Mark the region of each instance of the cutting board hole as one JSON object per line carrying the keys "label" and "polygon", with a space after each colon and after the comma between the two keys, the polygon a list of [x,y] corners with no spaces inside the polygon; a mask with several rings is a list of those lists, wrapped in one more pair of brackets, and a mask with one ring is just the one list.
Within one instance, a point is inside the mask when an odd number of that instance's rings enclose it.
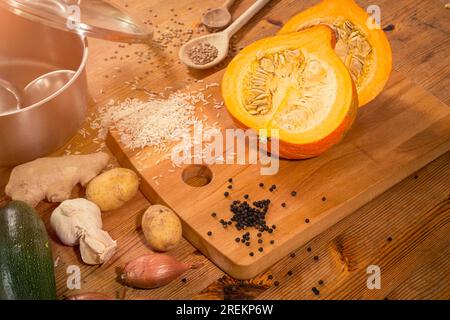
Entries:
{"label": "cutting board hole", "polygon": [[208,185],[212,180],[213,174],[209,167],[205,165],[190,165],[183,170],[182,177],[183,181],[187,184],[194,187],[202,187]]}

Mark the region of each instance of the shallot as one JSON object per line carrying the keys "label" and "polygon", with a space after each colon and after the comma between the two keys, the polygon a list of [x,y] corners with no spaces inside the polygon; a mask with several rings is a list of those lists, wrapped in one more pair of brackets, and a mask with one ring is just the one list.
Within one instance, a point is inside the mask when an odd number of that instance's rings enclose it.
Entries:
{"label": "shallot", "polygon": [[196,269],[202,266],[202,263],[192,264],[183,263],[178,261],[174,258],[165,254],[153,253],[154,254],[143,255],[127,263],[123,270],[122,279],[126,285],[138,288],[147,289],[160,287],[168,284],[185,272],[190,269]]}

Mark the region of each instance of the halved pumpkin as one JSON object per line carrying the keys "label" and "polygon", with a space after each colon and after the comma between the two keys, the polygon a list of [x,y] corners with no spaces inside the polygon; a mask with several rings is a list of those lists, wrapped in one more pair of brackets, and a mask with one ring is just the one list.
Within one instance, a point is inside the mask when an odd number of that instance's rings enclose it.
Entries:
{"label": "halved pumpkin", "polygon": [[222,83],[222,94],[229,114],[240,127],[257,130],[262,129],[278,129],[279,137],[279,154],[282,158],[300,159],[318,156],[333,145],[340,141],[353,122],[358,108],[357,92],[348,70],[333,50],[335,40],[333,31],[325,26],[318,26],[299,32],[262,39],[245,48],[230,63],[224,75]]}
{"label": "halved pumpkin", "polygon": [[344,62],[351,74],[357,87],[360,106],[363,106],[375,98],[383,89],[389,77],[392,67],[392,54],[390,45],[386,36],[380,28],[376,28],[374,20],[361,8],[352,0],[324,0],[317,5],[298,14],[289,20],[280,31],[279,34],[283,34],[300,31],[315,25],[322,24],[326,25],[335,30],[337,37],[337,42],[335,50],[338,55]]}

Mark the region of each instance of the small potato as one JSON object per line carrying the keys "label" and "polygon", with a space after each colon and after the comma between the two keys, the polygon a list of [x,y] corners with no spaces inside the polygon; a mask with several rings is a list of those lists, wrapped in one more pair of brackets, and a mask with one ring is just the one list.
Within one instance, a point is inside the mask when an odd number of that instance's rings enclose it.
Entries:
{"label": "small potato", "polygon": [[169,250],[175,247],[182,237],[182,227],[181,222],[177,215],[170,209],[161,205],[153,205],[147,209],[142,218],[142,228],[146,239],[148,243],[154,250],[164,252]]}
{"label": "small potato", "polygon": [[101,174],[89,182],[86,189],[86,198],[98,205],[102,211],[108,211],[117,209],[133,198],[137,193],[139,185],[139,179],[135,172],[131,170],[123,168],[115,168]]}

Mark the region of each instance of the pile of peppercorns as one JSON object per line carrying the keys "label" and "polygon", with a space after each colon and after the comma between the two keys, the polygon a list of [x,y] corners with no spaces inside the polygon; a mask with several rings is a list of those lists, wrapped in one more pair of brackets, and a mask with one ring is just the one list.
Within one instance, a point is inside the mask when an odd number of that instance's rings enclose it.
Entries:
{"label": "pile of peppercorns", "polygon": [[270,199],[264,199],[266,200],[255,201],[252,206],[246,201],[242,202],[238,200],[233,201],[230,206],[230,210],[233,214],[230,220],[234,222],[237,230],[242,230],[248,227],[254,227],[261,232],[270,230],[266,223],[265,219],[270,203]]}
{"label": "pile of peppercorns", "polygon": [[[219,222],[223,228],[227,228],[233,224],[238,231],[250,228],[254,228],[258,231],[257,236],[257,243],[261,245],[264,241],[262,237],[264,232],[272,234],[276,228],[276,225],[268,226],[266,222],[266,217],[271,203],[271,199],[266,199],[250,202],[252,201],[247,201],[251,197],[247,194],[243,195],[244,200],[233,200],[230,205],[230,210],[233,215],[229,220],[220,219]],[[251,234],[247,231],[240,236],[235,238],[235,242],[244,244],[246,246],[251,246]],[[227,189],[231,191],[233,188],[233,179],[229,177]],[[274,183],[267,190],[272,193],[279,189],[277,187]],[[293,198],[297,196],[297,191],[291,191],[290,194]],[[225,190],[224,195],[225,199],[230,196],[230,192]],[[265,184],[261,182],[259,184],[259,188],[265,188]],[[217,213],[213,212],[211,214],[212,218],[217,218]],[[281,207],[286,208],[287,204],[282,201]],[[258,251],[262,253],[264,251],[263,247],[259,247]],[[268,242],[272,245],[276,242],[272,239]],[[254,252],[250,252],[249,255],[254,257]],[[212,232],[208,231],[208,236],[212,236]],[[305,219],[306,224],[310,222],[309,219]]]}
{"label": "pile of peppercorns", "polygon": [[[270,199],[265,199],[252,202],[246,201],[250,198],[248,194],[244,194],[242,198],[246,199],[242,201],[238,200],[234,200],[230,205],[230,210],[233,214],[231,218],[227,221],[221,218],[219,222],[224,229],[231,225],[234,225],[237,230],[245,230],[248,228],[254,228],[259,231],[257,235],[258,239],[258,244],[263,244],[262,233],[264,232],[273,233],[276,228],[276,225],[268,226],[266,222],[266,215],[269,209],[271,203]],[[235,242],[243,244],[247,246],[251,245],[250,232],[245,232],[239,237],[235,238]],[[231,177],[228,181],[230,183],[227,187],[228,190],[232,190],[233,188],[232,184],[233,180]],[[272,192],[276,189],[276,186],[272,186],[269,191]],[[263,247],[259,247],[258,249],[259,253],[264,251]],[[228,191],[223,194],[226,198],[230,195]],[[217,215],[214,211],[211,215],[214,219]],[[275,240],[270,240],[270,244],[274,244]],[[259,186],[264,187],[264,183],[260,183]],[[249,255],[254,256],[254,252],[250,252]]]}

